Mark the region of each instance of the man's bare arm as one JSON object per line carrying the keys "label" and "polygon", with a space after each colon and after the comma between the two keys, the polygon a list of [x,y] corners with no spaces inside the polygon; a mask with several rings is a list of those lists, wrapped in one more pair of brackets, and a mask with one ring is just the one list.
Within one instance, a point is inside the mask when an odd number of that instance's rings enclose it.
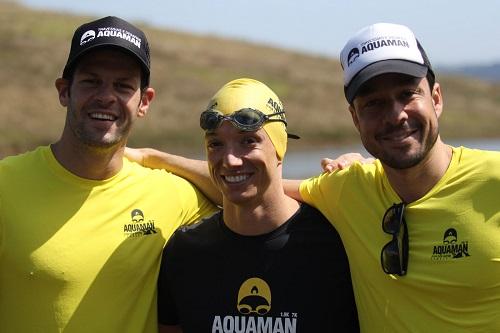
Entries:
{"label": "man's bare arm", "polygon": [[191,159],[150,148],[139,148],[135,149],[126,147],[125,151],[125,155],[128,159],[136,162],[146,167],[156,169],[164,169],[188,180],[198,187],[213,203],[220,205],[222,202],[222,196],[220,191],[216,188],[211,179],[209,173],[208,166],[206,161]]}
{"label": "man's bare arm", "polygon": [[300,194],[299,187],[302,180],[297,180],[283,179],[283,186],[285,194],[294,199],[298,201],[303,201],[302,197]]}
{"label": "man's bare arm", "polygon": [[346,153],[334,159],[326,158],[321,159],[321,166],[324,172],[331,172],[337,170],[341,170],[346,168],[356,162],[360,162],[362,164],[374,163],[374,158],[368,157],[370,158],[364,158],[361,154],[357,153]]}

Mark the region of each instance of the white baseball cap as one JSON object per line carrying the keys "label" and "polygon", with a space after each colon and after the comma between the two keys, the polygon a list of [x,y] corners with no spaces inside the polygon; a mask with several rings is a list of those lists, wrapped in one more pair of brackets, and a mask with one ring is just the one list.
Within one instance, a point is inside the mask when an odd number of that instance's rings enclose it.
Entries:
{"label": "white baseball cap", "polygon": [[410,75],[416,77],[425,77],[429,71],[434,75],[429,61],[423,49],[413,33],[409,28],[403,25],[387,23],[377,23],[366,27],[357,32],[346,44],[342,50],[340,55],[340,59],[344,74],[344,88],[346,99],[351,104],[362,85],[372,78],[381,74],[390,73],[398,73]]}

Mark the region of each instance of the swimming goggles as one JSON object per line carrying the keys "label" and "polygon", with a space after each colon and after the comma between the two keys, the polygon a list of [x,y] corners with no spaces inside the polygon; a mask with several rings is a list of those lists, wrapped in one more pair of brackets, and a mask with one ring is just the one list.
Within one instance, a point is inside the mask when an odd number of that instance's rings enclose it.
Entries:
{"label": "swimming goggles", "polygon": [[200,120],[200,127],[206,131],[212,131],[218,128],[224,120],[228,120],[237,128],[242,131],[256,131],[262,127],[267,122],[271,122],[280,121],[287,125],[287,123],[283,116],[275,119],[271,118],[272,117],[280,116],[285,113],[284,111],[273,113],[267,115],[258,110],[250,108],[244,108],[229,115],[225,115],[214,109],[207,110],[201,113]]}

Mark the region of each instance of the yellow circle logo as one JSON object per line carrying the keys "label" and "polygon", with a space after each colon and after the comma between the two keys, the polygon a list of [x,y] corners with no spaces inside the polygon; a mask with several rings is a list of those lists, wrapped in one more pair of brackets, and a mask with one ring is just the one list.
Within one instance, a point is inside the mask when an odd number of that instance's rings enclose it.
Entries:
{"label": "yellow circle logo", "polygon": [[241,285],[238,294],[238,299],[237,308],[240,313],[245,315],[254,313],[259,315],[263,315],[269,312],[271,308],[271,291],[269,285],[263,280],[259,278],[249,278]]}

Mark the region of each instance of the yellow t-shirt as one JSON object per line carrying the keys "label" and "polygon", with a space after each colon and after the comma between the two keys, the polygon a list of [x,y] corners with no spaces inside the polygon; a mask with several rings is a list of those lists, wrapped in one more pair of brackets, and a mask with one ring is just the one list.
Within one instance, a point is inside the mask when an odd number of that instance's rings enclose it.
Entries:
{"label": "yellow t-shirt", "polygon": [[306,202],[318,208],[334,225],[342,237],[349,259],[360,322],[362,332],[461,332],[500,332],[500,153],[461,148],[454,148],[451,164],[442,179],[423,197],[407,206],[405,214],[409,235],[409,253],[408,272],[406,276],[388,275],[383,272],[380,259],[382,247],[391,240],[392,236],[383,232],[381,222],[385,211],[393,204],[402,202],[390,185],[379,161],[370,165],[355,164],[346,170],[317,177],[304,181],[300,188],[301,194]]}
{"label": "yellow t-shirt", "polygon": [[156,283],[163,246],[178,226],[193,222],[215,210],[214,206],[190,183],[163,170],[151,170],[125,160],[122,170],[112,178],[102,181],[82,179],[70,173],[59,164],[48,147],[41,147],[32,152],[0,161],[0,332],[121,332],[157,332],[156,299]]}

